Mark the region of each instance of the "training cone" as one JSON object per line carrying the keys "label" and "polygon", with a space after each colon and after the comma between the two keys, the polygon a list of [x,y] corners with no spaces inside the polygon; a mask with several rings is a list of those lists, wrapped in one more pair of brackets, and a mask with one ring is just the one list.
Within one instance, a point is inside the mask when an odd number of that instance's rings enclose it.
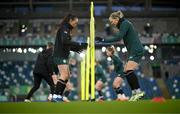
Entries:
{"label": "training cone", "polygon": [[162,103],[166,101],[164,97],[155,97],[150,101],[155,102],[162,102]]}

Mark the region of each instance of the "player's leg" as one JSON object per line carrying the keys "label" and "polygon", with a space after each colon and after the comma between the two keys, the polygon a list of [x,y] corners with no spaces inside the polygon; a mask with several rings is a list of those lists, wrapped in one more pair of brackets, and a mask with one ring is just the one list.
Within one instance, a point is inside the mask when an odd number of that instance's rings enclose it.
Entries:
{"label": "player's leg", "polygon": [[104,85],[103,82],[104,81],[98,80],[95,85],[96,91],[97,89],[98,94],[99,98],[98,96],[98,101],[103,101],[104,99],[104,97],[102,91]]}
{"label": "player's leg", "polygon": [[54,101],[53,99],[53,101],[58,102],[59,101],[63,101],[62,96],[64,91],[66,87],[66,84],[69,78],[69,68],[68,64],[61,64],[63,65],[58,65],[58,68],[60,73],[60,77],[57,82],[56,86],[55,93],[53,96]]}
{"label": "player's leg", "polygon": [[117,95],[117,100],[122,101],[127,101],[128,99],[128,97],[126,97],[123,91],[121,86],[123,82],[123,79],[119,76],[118,76],[114,79],[113,83],[113,87]]}
{"label": "player's leg", "polygon": [[40,86],[42,79],[42,78],[39,74],[35,74],[34,72],[33,76],[34,74],[34,84],[27,96],[25,100],[23,101],[27,102],[31,102],[30,98],[31,98],[34,93]]}
{"label": "player's leg", "polygon": [[136,62],[132,61],[128,61],[126,65],[125,66],[125,71],[124,69],[126,77],[129,84],[132,90],[133,95],[135,92],[136,91],[140,89],[140,88],[136,74],[135,75],[134,71],[138,66],[138,64]]}
{"label": "player's leg", "polygon": [[67,82],[65,91],[63,97],[63,101],[66,102],[70,102],[70,100],[68,98],[69,95],[72,90],[73,86],[70,82]]}
{"label": "player's leg", "polygon": [[48,97],[48,100],[51,101],[52,99],[53,93],[54,95],[55,88],[55,84],[54,84],[52,76],[45,76],[43,77],[46,82],[47,82],[50,87],[50,93]]}
{"label": "player's leg", "polygon": [[55,74],[53,74],[52,77],[54,84],[56,85],[58,80],[58,76]]}
{"label": "player's leg", "polygon": [[136,101],[143,97],[144,96],[144,92],[141,91],[137,77],[134,71],[136,70],[139,65],[138,63],[141,59],[142,56],[138,55],[134,55],[136,56],[133,56],[130,58],[125,66],[124,71],[128,82],[132,90],[132,98],[131,96],[130,101]]}

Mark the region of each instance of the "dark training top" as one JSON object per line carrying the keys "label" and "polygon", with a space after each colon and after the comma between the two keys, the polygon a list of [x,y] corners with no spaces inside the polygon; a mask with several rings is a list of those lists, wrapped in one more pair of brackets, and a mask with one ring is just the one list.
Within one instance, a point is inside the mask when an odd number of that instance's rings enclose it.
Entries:
{"label": "dark training top", "polygon": [[97,77],[101,77],[105,75],[103,71],[103,69],[101,65],[96,65],[95,68],[95,76]]}
{"label": "dark training top", "polygon": [[76,52],[80,50],[80,48],[82,48],[84,46],[83,43],[76,42],[72,42],[71,39],[71,32],[73,28],[69,23],[64,23],[64,25],[63,23],[57,32],[55,43],[53,57],[57,57],[63,59],[68,59],[69,55],[71,49],[71,51],[76,51]]}
{"label": "dark training top", "polygon": [[105,83],[107,81],[102,67],[100,64],[96,64],[95,67],[95,75],[96,81],[100,80],[104,82]]}
{"label": "dark training top", "polygon": [[48,76],[53,74],[53,72],[52,65],[53,65],[52,61],[52,57],[53,49],[51,48],[44,50],[40,53],[39,52],[35,65],[35,69],[34,67],[33,73],[36,73],[41,74],[45,76]]}
{"label": "dark training top", "polygon": [[114,55],[111,56],[112,60],[112,61],[114,65],[114,70],[116,73],[121,75],[122,77],[123,75],[123,65],[122,61],[118,56]]}
{"label": "dark training top", "polygon": [[139,39],[138,34],[135,30],[134,27],[131,22],[126,19],[122,18],[122,20],[121,18],[117,26],[117,27],[119,30],[120,31],[113,36],[107,39],[104,39],[104,42],[111,42],[120,41],[122,38],[127,49],[129,54],[132,55],[139,53],[143,53],[144,51],[143,47]]}

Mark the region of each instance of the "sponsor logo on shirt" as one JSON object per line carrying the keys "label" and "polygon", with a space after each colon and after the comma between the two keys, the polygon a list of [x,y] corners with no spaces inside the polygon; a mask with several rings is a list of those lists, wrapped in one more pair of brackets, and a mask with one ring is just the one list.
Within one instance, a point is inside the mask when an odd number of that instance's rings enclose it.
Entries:
{"label": "sponsor logo on shirt", "polygon": [[132,59],[133,57],[134,56],[130,56],[129,59]]}
{"label": "sponsor logo on shirt", "polygon": [[68,62],[64,59],[63,62],[64,63]]}

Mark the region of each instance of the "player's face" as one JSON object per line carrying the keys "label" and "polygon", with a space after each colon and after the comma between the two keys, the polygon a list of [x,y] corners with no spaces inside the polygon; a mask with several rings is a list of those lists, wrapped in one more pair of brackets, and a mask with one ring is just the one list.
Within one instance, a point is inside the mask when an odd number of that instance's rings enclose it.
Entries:
{"label": "player's face", "polygon": [[109,58],[112,54],[110,51],[106,50],[106,54]]}
{"label": "player's face", "polygon": [[73,19],[75,20],[70,20],[70,23],[73,28],[75,28],[77,26],[78,22],[78,18]]}
{"label": "player's face", "polygon": [[109,20],[110,24],[116,26],[118,23],[119,19],[118,18],[114,19],[110,17]]}

